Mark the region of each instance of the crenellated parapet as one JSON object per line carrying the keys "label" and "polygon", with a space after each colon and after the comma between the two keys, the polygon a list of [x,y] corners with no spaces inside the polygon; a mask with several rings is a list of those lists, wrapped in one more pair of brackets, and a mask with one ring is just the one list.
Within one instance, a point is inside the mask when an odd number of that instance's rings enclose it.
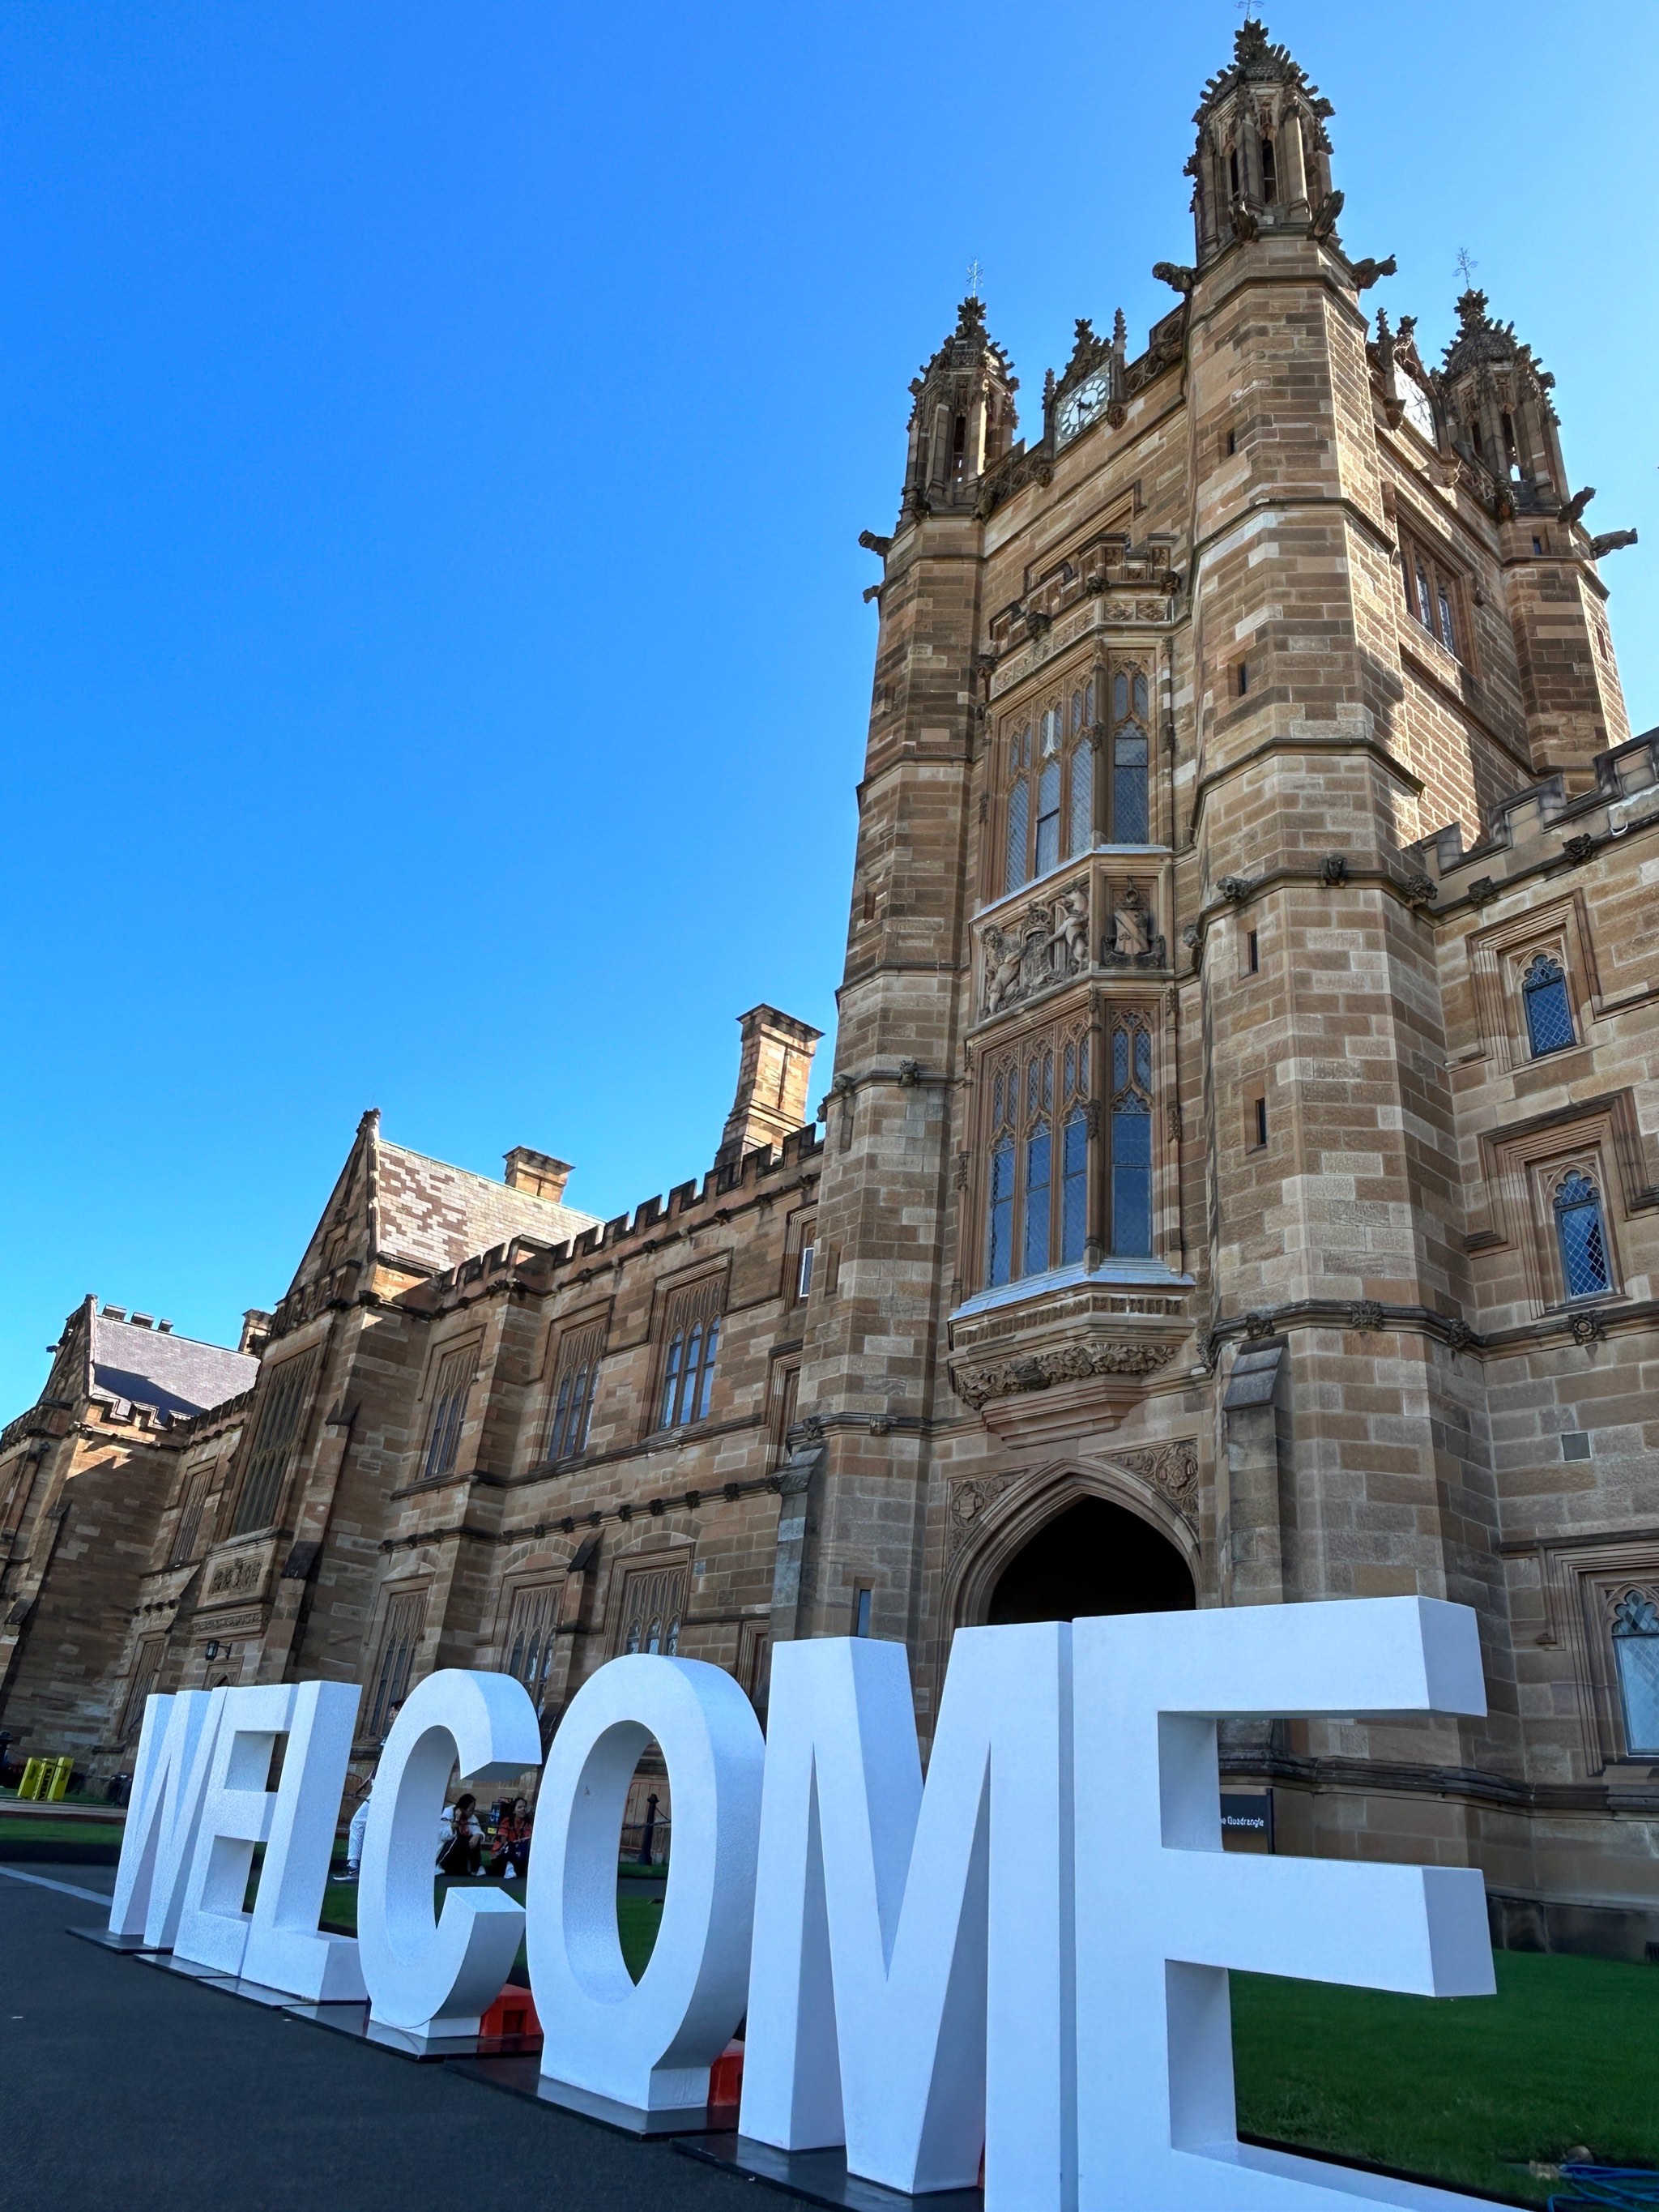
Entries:
{"label": "crenellated parapet", "polygon": [[1443,914],[1456,902],[1485,904],[1527,876],[1586,864],[1605,846],[1638,830],[1659,829],[1659,728],[1597,755],[1591,763],[1595,784],[1588,790],[1574,791],[1561,775],[1551,775],[1513,794],[1494,808],[1486,834],[1468,848],[1455,823],[1442,828],[1407,849],[1405,856],[1433,890],[1432,910]]}

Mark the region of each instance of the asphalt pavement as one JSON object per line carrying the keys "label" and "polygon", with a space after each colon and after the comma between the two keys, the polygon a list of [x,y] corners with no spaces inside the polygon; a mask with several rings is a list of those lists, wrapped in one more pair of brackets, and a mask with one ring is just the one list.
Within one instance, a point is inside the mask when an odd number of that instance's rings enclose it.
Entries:
{"label": "asphalt pavement", "polygon": [[414,2063],[79,1942],[64,1931],[106,1916],[71,1889],[108,1891],[106,1869],[40,1865],[26,1870],[65,1889],[0,1874],[0,2204],[14,2212],[455,2212],[456,2206],[560,2207],[560,2212],[750,2212],[790,2201],[655,2145],[641,2143],[454,2076],[445,2065]]}

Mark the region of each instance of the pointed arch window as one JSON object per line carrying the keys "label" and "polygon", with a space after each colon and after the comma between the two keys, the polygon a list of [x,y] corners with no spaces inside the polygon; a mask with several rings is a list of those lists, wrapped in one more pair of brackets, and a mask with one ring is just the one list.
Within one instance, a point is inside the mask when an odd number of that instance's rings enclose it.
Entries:
{"label": "pointed arch window", "polygon": [[[1138,1008],[1114,1010],[1103,1033],[1078,1018],[1036,1031],[1002,1048],[987,1069],[983,1282],[992,1289],[1052,1269],[1086,1262],[1103,1250],[1125,1259],[1149,1258],[1154,1253],[1154,1055],[1152,1017]],[[1103,1046],[1106,1060],[1097,1073],[1096,1061]]]}
{"label": "pointed arch window", "polygon": [[1062,776],[1058,727],[1060,718],[1058,708],[1045,713],[1042,719],[1042,755],[1038,769],[1034,872],[1040,878],[1057,865],[1060,857],[1061,799]]}
{"label": "pointed arch window", "polygon": [[1112,1092],[1110,1108],[1109,1249],[1115,1257],[1151,1257],[1152,1248],[1152,1043],[1150,1031],[1144,1020],[1130,1018],[1115,1023],[1112,1036]]}
{"label": "pointed arch window", "polygon": [[522,1684],[539,1712],[544,1705],[556,1647],[557,1607],[561,1585],[554,1581],[518,1589],[514,1595],[508,1636],[508,1653],[506,1671]]}
{"label": "pointed arch window", "polygon": [[1087,1024],[1075,1021],[1029,1036],[1000,1059],[992,1075],[988,1162],[985,1279],[991,1288],[1085,1258],[1088,1222],[1090,1042]]}
{"label": "pointed arch window", "polygon": [[1131,661],[1077,682],[1036,709],[1024,711],[1003,731],[1001,760],[1002,845],[1000,894],[1018,890],[1070,858],[1095,848],[1103,837],[1116,844],[1145,845],[1151,837],[1151,681],[1147,667]]}
{"label": "pointed arch window", "polygon": [[1446,564],[1402,532],[1400,541],[1405,605],[1421,629],[1459,660],[1467,659],[1462,647],[1463,623],[1461,581]]}
{"label": "pointed arch window", "polygon": [[1530,1052],[1534,1058],[1570,1048],[1577,1043],[1565,975],[1560,961],[1549,952],[1540,952],[1529,962],[1523,976],[1522,991]]}
{"label": "pointed arch window", "polygon": [[721,1331],[725,1278],[709,1278],[672,1294],[665,1318],[665,1344],[656,1425],[661,1429],[681,1426],[708,1418]]}
{"label": "pointed arch window", "polygon": [[1557,1234],[1567,1297],[1571,1299],[1606,1293],[1613,1287],[1601,1193],[1594,1182],[1583,1170],[1575,1169],[1564,1176],[1555,1191],[1553,1203]]}
{"label": "pointed arch window", "polygon": [[1009,891],[1019,889],[1030,878],[1031,868],[1029,848],[1030,816],[1030,730],[1028,723],[1017,728],[1009,739],[1009,780],[1006,808],[1006,846],[1004,889]]}
{"label": "pointed arch window", "polygon": [[1634,1757],[1659,1755],[1659,1609],[1651,1595],[1634,1589],[1627,1590],[1615,1608],[1611,1633],[1620,1692],[1626,1754]]}
{"label": "pointed arch window", "polygon": [[310,1384],[319,1355],[316,1348],[289,1358],[262,1373],[258,1379],[258,1418],[232,1523],[232,1534],[242,1534],[268,1526],[274,1521],[297,1453]]}
{"label": "pointed arch window", "polygon": [[559,1344],[552,1409],[544,1456],[549,1462],[576,1456],[586,1449],[604,1340],[603,1323],[568,1331]]}
{"label": "pointed arch window", "polygon": [[1150,823],[1149,745],[1150,689],[1146,670],[1138,667],[1115,668],[1112,679],[1112,775],[1110,838],[1116,844],[1145,844],[1149,842]]}

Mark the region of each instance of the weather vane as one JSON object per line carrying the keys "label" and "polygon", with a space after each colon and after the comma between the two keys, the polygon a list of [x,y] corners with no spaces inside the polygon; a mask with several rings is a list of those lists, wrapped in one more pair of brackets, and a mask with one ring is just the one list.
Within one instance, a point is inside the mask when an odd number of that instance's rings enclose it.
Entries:
{"label": "weather vane", "polygon": [[966,272],[969,283],[969,296],[977,299],[982,270],[981,264],[975,257],[969,263]]}
{"label": "weather vane", "polygon": [[1474,289],[1473,278],[1474,270],[1480,264],[1470,254],[1466,246],[1461,248],[1456,258],[1456,268],[1462,277],[1465,290]]}

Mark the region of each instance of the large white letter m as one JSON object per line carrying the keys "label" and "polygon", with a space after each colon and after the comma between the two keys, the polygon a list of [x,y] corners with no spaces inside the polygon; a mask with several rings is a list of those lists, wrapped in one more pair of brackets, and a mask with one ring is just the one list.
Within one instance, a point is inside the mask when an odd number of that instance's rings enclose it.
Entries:
{"label": "large white letter m", "polygon": [[988,2194],[1005,2208],[1057,2212],[1073,2163],[1070,1925],[1071,1628],[1063,1623],[962,1630],[955,1638],[924,1790],[905,1648],[871,1639],[812,1639],[781,1644],[774,1653],[740,2127],[744,2135],[787,2150],[845,2145],[848,2172],[908,2194],[975,2185],[984,2148]]}

